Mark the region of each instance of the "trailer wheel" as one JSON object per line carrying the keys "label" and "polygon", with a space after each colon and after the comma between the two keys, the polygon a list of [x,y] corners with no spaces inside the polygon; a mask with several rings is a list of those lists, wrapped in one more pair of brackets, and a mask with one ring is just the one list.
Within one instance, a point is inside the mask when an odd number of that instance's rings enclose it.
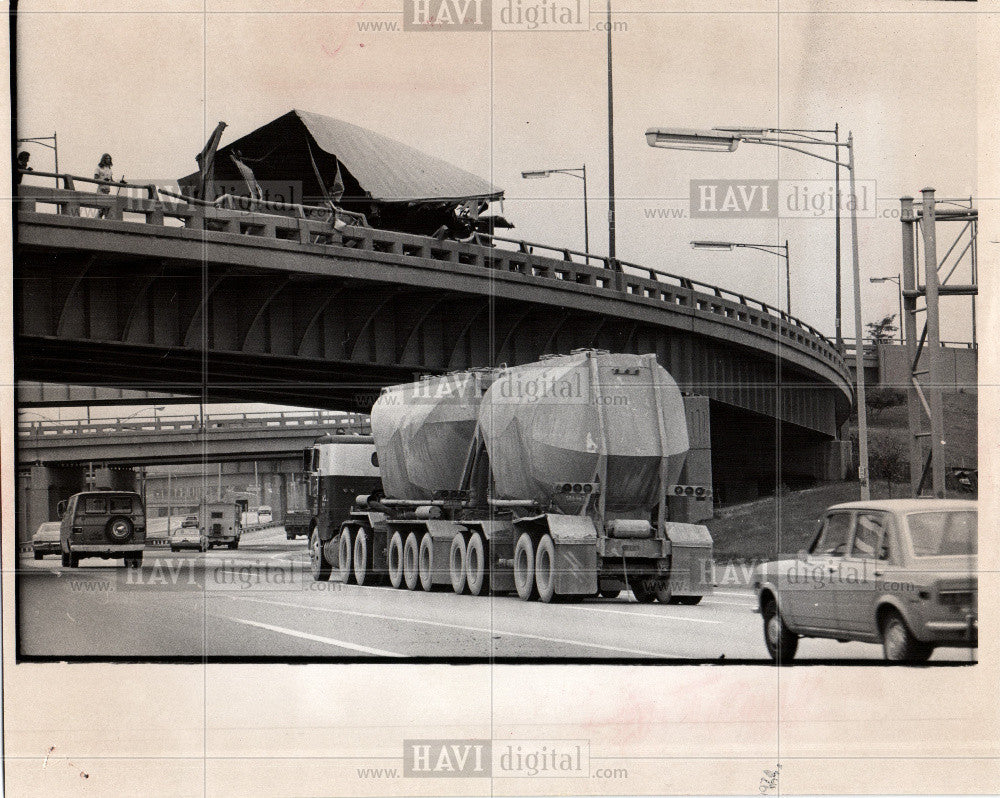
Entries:
{"label": "trailer wheel", "polygon": [[309,547],[311,570],[314,581],[328,581],[331,574],[332,568],[325,556],[323,549],[323,543],[319,537],[318,529],[313,529],[310,538]]}
{"label": "trailer wheel", "polygon": [[419,558],[419,546],[416,534],[411,532],[407,536],[404,544],[403,555],[403,574],[405,585],[408,590],[415,590],[419,582],[418,564]]}
{"label": "trailer wheel", "polygon": [[535,582],[539,599],[545,603],[550,603],[555,595],[555,552],[554,545],[551,535],[547,533],[543,535],[538,544],[535,555]]}
{"label": "trailer wheel", "polygon": [[370,551],[368,530],[362,527],[356,530],[353,551],[353,569],[356,583],[360,586],[364,586],[373,582],[372,570],[370,566]]}
{"label": "trailer wheel", "polygon": [[466,546],[466,553],[465,566],[468,589],[471,595],[477,596],[489,593],[490,576],[486,545],[482,534],[476,531],[470,537]]}
{"label": "trailer wheel", "polygon": [[656,588],[654,579],[646,577],[641,577],[630,583],[630,587],[636,599],[640,603],[652,603],[656,598]]}
{"label": "trailer wheel", "polygon": [[345,584],[353,583],[354,577],[352,565],[353,542],[350,527],[343,527],[340,532],[338,543],[338,566],[340,579]]}
{"label": "trailer wheel", "polygon": [[602,598],[613,599],[617,598],[621,594],[622,590],[621,588],[612,588],[602,588],[599,590],[599,594]]}
{"label": "trailer wheel", "polygon": [[399,589],[403,584],[403,537],[397,530],[391,537],[388,550],[388,569],[389,581],[393,588]]}
{"label": "trailer wheel", "polygon": [[537,587],[535,583],[535,557],[534,546],[530,535],[524,531],[517,540],[514,555],[514,579],[517,592],[522,600],[527,601],[537,598]]}
{"label": "trailer wheel", "polygon": [[464,535],[460,532],[454,535],[451,542],[449,553],[449,572],[452,588],[455,593],[460,595],[465,592],[467,583],[468,549]]}
{"label": "trailer wheel", "polygon": [[435,566],[434,561],[433,541],[429,533],[421,538],[418,551],[418,560],[417,567],[420,585],[423,590],[427,592],[431,591],[433,587],[433,570]]}

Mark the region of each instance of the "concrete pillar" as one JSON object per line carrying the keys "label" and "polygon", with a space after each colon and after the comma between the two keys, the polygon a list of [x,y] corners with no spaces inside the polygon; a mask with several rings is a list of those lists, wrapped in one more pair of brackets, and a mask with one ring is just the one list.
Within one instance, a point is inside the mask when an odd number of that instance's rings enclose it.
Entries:
{"label": "concrete pillar", "polygon": [[84,466],[66,467],[53,467],[42,465],[32,465],[27,480],[25,510],[19,538],[20,542],[26,542],[41,523],[58,519],[57,506],[60,501],[67,499],[75,493],[85,489],[86,474]]}

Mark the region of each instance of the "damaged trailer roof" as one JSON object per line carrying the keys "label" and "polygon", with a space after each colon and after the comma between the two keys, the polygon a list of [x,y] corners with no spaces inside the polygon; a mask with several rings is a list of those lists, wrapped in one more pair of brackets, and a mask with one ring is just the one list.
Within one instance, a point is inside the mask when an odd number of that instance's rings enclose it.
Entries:
{"label": "damaged trailer roof", "polygon": [[[338,165],[344,186],[344,200],[361,199],[379,203],[453,203],[475,198],[490,200],[501,199],[503,192],[484,179],[432,155],[356,125],[312,112],[293,110],[220,149],[215,159],[215,182],[230,180],[242,182],[242,177],[229,156],[234,155],[252,169],[257,181],[299,181],[306,196],[320,196],[334,184]],[[198,172],[181,179],[181,185],[197,185]],[[316,178],[317,171],[326,186],[321,187]]]}

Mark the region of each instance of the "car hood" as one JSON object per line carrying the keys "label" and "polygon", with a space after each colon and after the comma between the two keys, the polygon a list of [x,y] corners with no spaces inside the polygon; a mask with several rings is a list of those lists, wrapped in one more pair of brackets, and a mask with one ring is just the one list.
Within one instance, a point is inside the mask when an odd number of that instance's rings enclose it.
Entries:
{"label": "car hood", "polygon": [[918,572],[932,572],[939,573],[943,577],[953,576],[958,577],[976,575],[978,568],[978,559],[976,555],[949,555],[941,556],[913,557],[903,570]]}
{"label": "car hood", "polygon": [[38,542],[56,542],[60,540],[60,530],[57,528],[53,530],[46,530],[39,532],[37,532],[33,535],[32,540]]}

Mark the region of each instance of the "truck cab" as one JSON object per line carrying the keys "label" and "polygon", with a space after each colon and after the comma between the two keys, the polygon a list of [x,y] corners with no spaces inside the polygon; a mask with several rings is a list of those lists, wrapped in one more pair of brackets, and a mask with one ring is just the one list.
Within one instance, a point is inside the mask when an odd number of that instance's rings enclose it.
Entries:
{"label": "truck cab", "polygon": [[141,567],[145,544],[146,530],[145,509],[140,494],[130,491],[99,490],[79,492],[60,504],[60,546],[63,567],[77,568],[80,560],[89,557],[99,557],[103,559],[122,559],[127,567]]}
{"label": "truck cab", "polygon": [[244,502],[206,502],[201,509],[200,526],[208,549],[217,546],[225,546],[232,550],[237,549],[242,535],[242,513]]}

